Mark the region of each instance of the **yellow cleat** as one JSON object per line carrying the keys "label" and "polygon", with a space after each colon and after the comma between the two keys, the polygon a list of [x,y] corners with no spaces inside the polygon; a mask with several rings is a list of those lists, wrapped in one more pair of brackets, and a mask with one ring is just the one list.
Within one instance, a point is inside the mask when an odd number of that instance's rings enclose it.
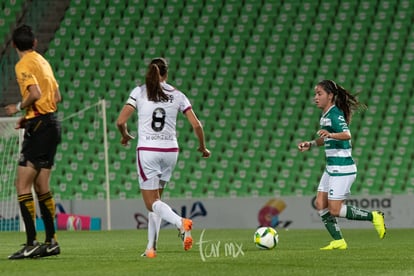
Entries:
{"label": "yellow cleat", "polygon": [[372,212],[373,219],[372,222],[378,234],[380,239],[383,239],[386,233],[386,227],[384,221],[384,215],[383,213],[378,211],[373,211],[375,212]]}
{"label": "yellow cleat", "polygon": [[347,249],[347,244],[345,240],[343,239],[339,239],[341,240],[335,240],[330,242],[330,244],[324,247],[320,248],[320,250],[331,250],[338,249],[342,250]]}

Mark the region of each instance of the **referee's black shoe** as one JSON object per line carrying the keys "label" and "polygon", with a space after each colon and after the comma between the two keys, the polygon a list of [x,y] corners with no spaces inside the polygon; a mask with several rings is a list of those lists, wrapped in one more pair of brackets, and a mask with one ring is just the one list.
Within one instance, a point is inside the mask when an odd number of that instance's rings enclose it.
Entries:
{"label": "referee's black shoe", "polygon": [[40,252],[40,244],[36,241],[34,241],[33,245],[23,245],[23,246],[20,250],[9,256],[7,258],[13,260],[18,259],[33,258],[39,256]]}
{"label": "referee's black shoe", "polygon": [[47,242],[41,245],[40,245],[38,257],[46,257],[60,254],[60,247],[58,243],[53,240],[51,242]]}

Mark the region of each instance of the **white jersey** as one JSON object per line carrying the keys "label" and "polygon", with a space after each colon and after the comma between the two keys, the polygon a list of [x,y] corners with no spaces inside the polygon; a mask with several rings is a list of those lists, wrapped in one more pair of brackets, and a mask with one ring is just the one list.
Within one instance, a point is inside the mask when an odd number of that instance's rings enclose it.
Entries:
{"label": "white jersey", "polygon": [[188,99],[183,93],[167,83],[163,82],[161,85],[163,90],[169,98],[169,100],[164,102],[157,102],[149,101],[147,95],[146,85],[144,85],[137,87],[131,91],[127,104],[129,104],[136,108],[138,115],[138,149],[147,150],[160,151],[178,149],[178,144],[176,134],[176,122],[178,112],[184,112],[192,108],[192,107]]}

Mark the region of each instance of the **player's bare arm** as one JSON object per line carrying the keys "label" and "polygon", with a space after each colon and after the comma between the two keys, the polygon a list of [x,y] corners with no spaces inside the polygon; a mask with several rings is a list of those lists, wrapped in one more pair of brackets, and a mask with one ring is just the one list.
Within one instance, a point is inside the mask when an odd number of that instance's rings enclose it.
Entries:
{"label": "player's bare arm", "polygon": [[322,129],[317,132],[317,134],[322,138],[329,138],[337,140],[350,140],[351,138],[351,133],[348,131],[346,131],[338,133],[331,133],[326,130]]}
{"label": "player's bare arm", "polygon": [[117,126],[118,129],[121,134],[121,144],[125,146],[128,145],[129,141],[135,138],[135,137],[131,135],[128,131],[127,124],[127,122],[131,115],[135,112],[135,108],[127,103],[122,109],[116,122]]}
{"label": "player's bare arm", "polygon": [[206,158],[210,157],[211,153],[206,147],[205,145],[204,132],[202,124],[200,122],[192,109],[188,109],[185,113],[186,116],[192,126],[197,137],[199,141],[199,144],[198,151],[202,153],[202,157]]}
{"label": "player's bare arm", "polygon": [[298,144],[298,147],[299,151],[303,152],[309,150],[313,146],[322,146],[324,143],[324,139],[321,137],[318,138],[312,141],[305,141]]}

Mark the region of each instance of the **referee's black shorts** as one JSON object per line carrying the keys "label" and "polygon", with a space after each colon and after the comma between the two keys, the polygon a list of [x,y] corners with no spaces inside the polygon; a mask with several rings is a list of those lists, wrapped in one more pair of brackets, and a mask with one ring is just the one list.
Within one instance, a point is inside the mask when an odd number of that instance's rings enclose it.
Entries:
{"label": "referee's black shorts", "polygon": [[26,121],[25,130],[21,153],[19,161],[19,166],[27,166],[27,161],[31,162],[36,169],[44,168],[49,169],[54,165],[54,159],[57,149],[58,144],[61,142],[61,125],[54,113],[48,113],[50,114],[41,115]]}

